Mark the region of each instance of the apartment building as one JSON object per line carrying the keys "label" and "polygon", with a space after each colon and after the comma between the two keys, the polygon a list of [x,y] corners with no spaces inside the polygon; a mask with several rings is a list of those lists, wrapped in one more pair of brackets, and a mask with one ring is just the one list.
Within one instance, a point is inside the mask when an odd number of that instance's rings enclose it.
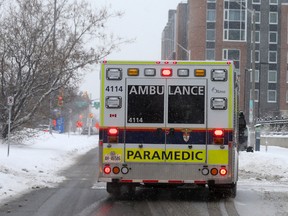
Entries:
{"label": "apartment building", "polygon": [[[210,0],[200,1],[190,0],[186,3],[180,3],[177,8],[174,15],[174,24],[168,24],[174,27],[174,41],[173,45],[175,54],[172,58],[163,58],[166,59],[178,59],[187,60],[188,56],[182,54],[189,51],[191,60],[234,60],[240,84],[240,109],[244,111],[247,117],[251,112],[252,77],[253,47],[253,43],[255,47],[255,91],[254,116],[256,120],[260,118],[288,116],[288,37],[287,33],[288,17],[288,0]],[[253,31],[253,23],[252,14],[255,14],[255,31]],[[254,41],[253,32],[255,32],[255,44]],[[183,32],[183,26],[187,27]],[[163,44],[163,36],[162,34],[162,46]],[[169,37],[165,34],[165,38]]]}

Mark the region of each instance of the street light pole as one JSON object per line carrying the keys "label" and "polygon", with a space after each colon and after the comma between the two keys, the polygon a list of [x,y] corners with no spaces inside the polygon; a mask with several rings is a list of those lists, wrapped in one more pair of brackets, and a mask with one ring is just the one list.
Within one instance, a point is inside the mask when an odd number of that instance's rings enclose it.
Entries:
{"label": "street light pole", "polygon": [[176,43],[177,47],[178,46],[185,51],[188,57],[188,60],[191,60],[191,50],[188,50],[185,48],[180,44],[173,40],[168,38],[161,39],[164,41],[166,40],[167,41],[171,41],[175,43]]}
{"label": "street light pole", "polygon": [[249,113],[250,133],[250,146],[254,148],[255,146],[255,97],[256,99],[255,92],[255,53],[256,55],[255,48],[255,41],[256,37],[255,30],[255,24],[256,20],[255,13],[255,9],[252,9],[252,10],[243,5],[237,1],[233,1],[235,2],[239,5],[245,9],[251,14],[252,22],[252,83],[250,96],[249,107]]}
{"label": "street light pole", "polygon": [[251,88],[252,88],[250,96],[249,109],[249,114],[250,132],[250,146],[254,148],[255,150],[255,101],[256,97],[255,92],[255,57],[256,59],[255,44],[256,35],[255,32],[255,11],[254,9],[252,10],[247,10],[251,13],[252,19],[252,84]]}

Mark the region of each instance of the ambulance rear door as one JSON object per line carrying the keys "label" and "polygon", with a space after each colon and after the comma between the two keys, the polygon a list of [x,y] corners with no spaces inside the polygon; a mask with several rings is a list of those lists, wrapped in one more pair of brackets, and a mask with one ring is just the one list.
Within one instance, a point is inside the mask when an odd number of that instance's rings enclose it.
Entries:
{"label": "ambulance rear door", "polygon": [[167,79],[167,97],[168,105],[165,112],[166,114],[165,120],[166,124],[166,155],[172,154],[174,156],[167,158],[166,162],[181,163],[206,163],[207,137],[207,95],[207,80],[204,78],[179,78],[177,79]]}
{"label": "ambulance rear door", "polygon": [[[126,118],[125,123],[125,145],[126,151],[125,162],[165,162],[161,159],[158,160],[154,158],[152,160],[151,155],[155,152],[161,152],[165,151],[165,144],[166,140],[165,133],[165,125],[166,81],[165,79],[160,79],[156,78],[150,79],[140,78],[128,78],[126,81],[126,105],[125,114]],[[133,156],[129,153],[133,151]]]}

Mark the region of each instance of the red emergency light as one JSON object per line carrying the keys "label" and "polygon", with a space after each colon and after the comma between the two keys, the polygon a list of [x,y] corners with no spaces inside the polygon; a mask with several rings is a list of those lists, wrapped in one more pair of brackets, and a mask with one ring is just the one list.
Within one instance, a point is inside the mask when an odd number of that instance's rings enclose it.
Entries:
{"label": "red emergency light", "polygon": [[213,132],[213,144],[223,145],[224,143],[224,130],[222,129],[215,129]]}
{"label": "red emergency light", "polygon": [[171,77],[172,75],[172,68],[162,68],[161,71],[161,76],[166,77]]}
{"label": "red emergency light", "polygon": [[108,137],[108,142],[111,143],[118,143],[119,129],[114,127],[110,128],[108,128],[107,134],[108,132],[108,136],[107,139]]}
{"label": "red emergency light", "polygon": [[118,131],[119,132],[117,128],[109,128],[108,131],[108,135],[110,136],[114,136],[118,135]]}
{"label": "red emergency light", "polygon": [[219,137],[223,137],[224,135],[224,131],[221,129],[218,129],[214,130],[214,136]]}

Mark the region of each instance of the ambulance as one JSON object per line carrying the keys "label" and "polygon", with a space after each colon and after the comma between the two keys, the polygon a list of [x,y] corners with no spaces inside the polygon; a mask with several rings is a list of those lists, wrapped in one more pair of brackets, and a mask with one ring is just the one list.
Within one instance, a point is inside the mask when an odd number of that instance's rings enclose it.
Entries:
{"label": "ambulance", "polygon": [[237,189],[238,169],[238,91],[237,78],[234,71],[234,65],[232,61],[102,61],[101,66],[101,82],[99,145],[99,169],[98,182],[106,182],[107,192],[113,195],[119,195],[125,193],[134,194],[137,187],[166,188],[203,186],[207,188],[212,192],[235,197]]}

